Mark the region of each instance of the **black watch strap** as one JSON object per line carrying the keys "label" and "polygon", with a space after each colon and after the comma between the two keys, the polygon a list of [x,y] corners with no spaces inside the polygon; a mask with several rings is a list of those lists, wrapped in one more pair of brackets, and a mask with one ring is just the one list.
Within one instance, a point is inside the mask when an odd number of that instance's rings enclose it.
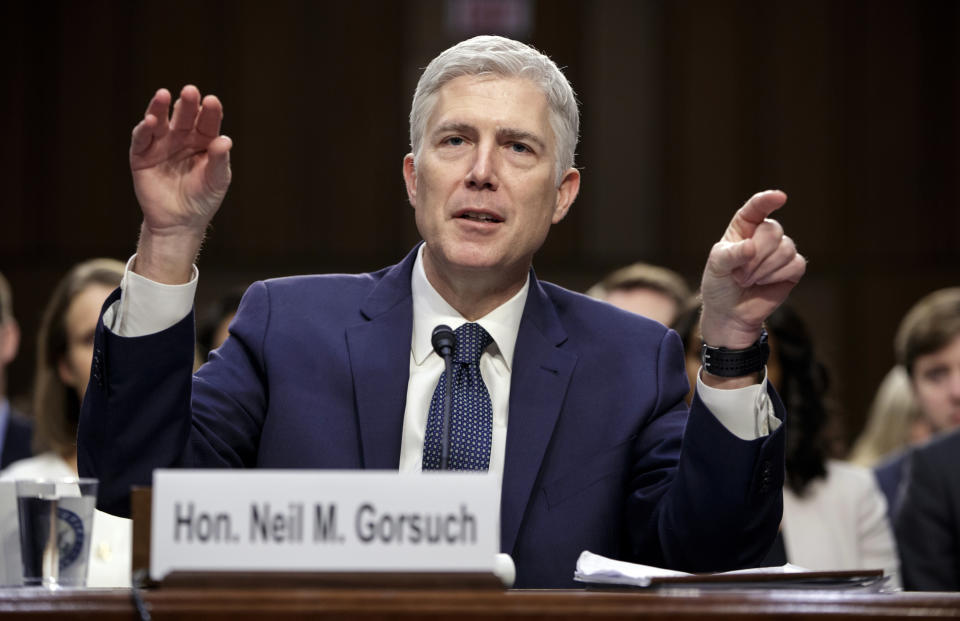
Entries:
{"label": "black watch strap", "polygon": [[763,329],[759,339],[748,348],[737,350],[733,350],[723,347],[713,347],[703,342],[701,349],[701,362],[704,370],[713,375],[723,377],[738,377],[748,375],[762,371],[769,357],[769,346],[767,340],[767,331]]}

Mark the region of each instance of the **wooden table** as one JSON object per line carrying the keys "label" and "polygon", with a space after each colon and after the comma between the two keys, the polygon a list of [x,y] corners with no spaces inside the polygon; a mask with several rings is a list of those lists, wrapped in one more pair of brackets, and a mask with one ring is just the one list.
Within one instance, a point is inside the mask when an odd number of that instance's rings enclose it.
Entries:
{"label": "wooden table", "polygon": [[[879,594],[832,591],[698,591],[694,590],[632,591],[523,591],[333,588],[163,588],[140,592],[153,619],[338,619],[349,618],[374,619],[515,619],[725,619],[929,619],[960,618],[960,593],[913,593]],[[66,616],[96,619],[137,619],[137,613],[129,590],[64,590],[51,592],[40,589],[0,589],[0,614],[5,618],[41,619]]]}

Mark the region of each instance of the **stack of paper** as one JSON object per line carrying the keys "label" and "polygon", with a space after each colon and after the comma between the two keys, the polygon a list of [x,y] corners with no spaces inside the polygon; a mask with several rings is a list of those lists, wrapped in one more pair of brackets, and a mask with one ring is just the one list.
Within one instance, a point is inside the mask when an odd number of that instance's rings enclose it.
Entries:
{"label": "stack of paper", "polygon": [[710,574],[695,574],[614,560],[584,550],[578,559],[574,579],[587,584],[640,587],[677,586],[696,588],[786,588],[825,589],[850,588],[880,590],[886,581],[881,570],[825,571],[812,571],[790,564],[777,567],[755,568]]}

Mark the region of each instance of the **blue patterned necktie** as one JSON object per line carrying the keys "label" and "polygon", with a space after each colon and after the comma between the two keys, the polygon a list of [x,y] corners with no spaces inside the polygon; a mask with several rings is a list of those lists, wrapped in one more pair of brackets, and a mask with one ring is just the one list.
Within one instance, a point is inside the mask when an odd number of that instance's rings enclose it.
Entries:
{"label": "blue patterned necktie", "polygon": [[[488,470],[492,435],[492,407],[490,397],[480,373],[479,361],[484,349],[493,342],[492,338],[478,323],[467,323],[455,330],[456,342],[452,357],[452,392],[449,434],[450,438],[448,464],[449,470]],[[430,405],[423,455],[423,470],[438,470],[440,466],[443,405],[446,383],[446,370],[441,375]]]}

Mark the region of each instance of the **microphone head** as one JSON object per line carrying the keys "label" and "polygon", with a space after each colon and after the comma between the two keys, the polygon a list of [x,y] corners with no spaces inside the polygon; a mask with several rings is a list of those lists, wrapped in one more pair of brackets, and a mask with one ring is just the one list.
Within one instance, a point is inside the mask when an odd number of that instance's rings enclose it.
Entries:
{"label": "microphone head", "polygon": [[441,324],[434,328],[431,338],[431,342],[434,349],[441,357],[452,355],[453,350],[456,340],[455,334],[451,328],[445,324]]}

